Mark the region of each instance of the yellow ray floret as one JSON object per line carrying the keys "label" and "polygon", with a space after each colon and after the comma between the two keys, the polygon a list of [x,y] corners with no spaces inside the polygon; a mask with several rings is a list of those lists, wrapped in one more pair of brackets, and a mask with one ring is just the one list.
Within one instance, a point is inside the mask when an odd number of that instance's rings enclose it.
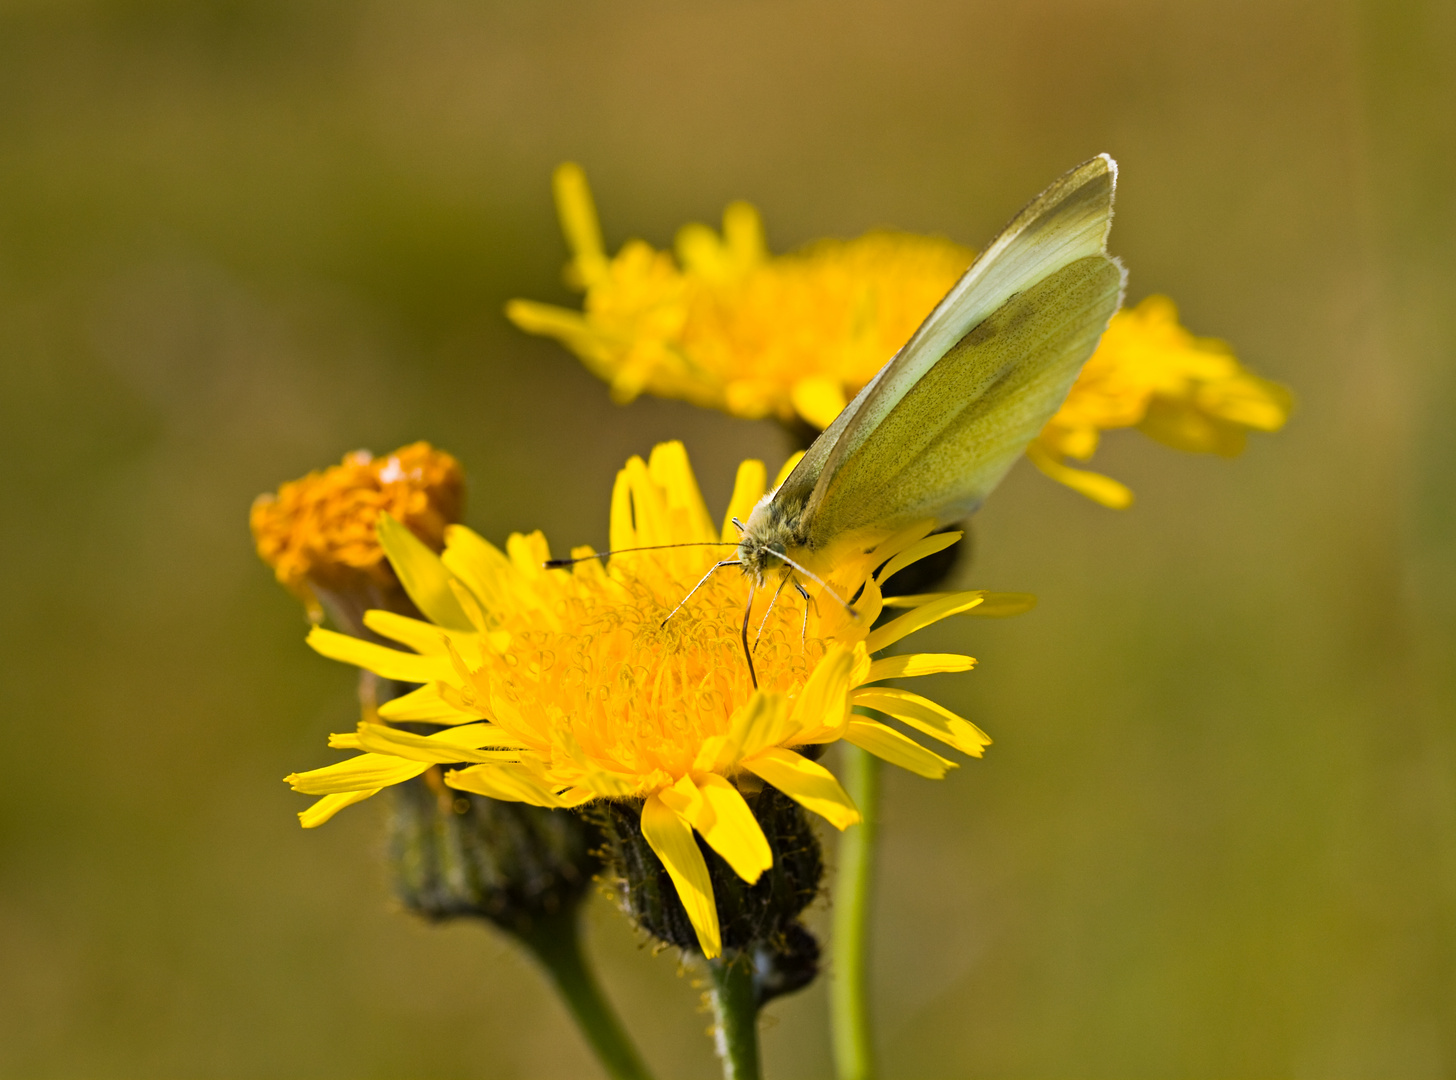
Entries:
{"label": "yellow ray floret", "polygon": [[[667,867],[709,957],[721,951],[718,921],[699,838],[745,880],[753,882],[772,864],[772,853],[738,782],[766,782],[842,829],[859,821],[858,811],[833,774],[802,751],[841,738],[923,776],[939,778],[956,764],[863,710],[869,710],[976,757],[990,741],[975,726],[926,698],[878,682],[972,668],[971,657],[936,652],[873,659],[872,653],[928,624],[987,604],[987,593],[963,592],[912,598],[903,614],[872,630],[884,604],[880,587],[892,572],[948,543],[920,525],[821,570],[834,595],[858,598],[850,611],[812,582],[807,603],[793,589],[759,591],[750,612],[758,686],[753,685],[740,637],[749,580],[730,568],[715,574],[670,620],[667,616],[729,547],[707,511],[681,443],[668,443],[626,464],[613,492],[610,532],[613,549],[672,544],[691,545],[580,561],[570,569],[546,569],[550,553],[541,534],[511,536],[503,552],[463,526],[449,527],[442,556],[383,521],[380,538],[405,586],[436,591],[445,580],[455,605],[430,622],[372,611],[366,623],[378,634],[415,650],[406,652],[315,629],[309,643],[325,655],[422,687],[380,708],[379,719],[331,742],[361,755],[288,778],[296,790],[324,796],[301,817],[308,828],[382,788],[445,764],[448,785],[497,798],[565,809],[603,798],[641,801],[643,834]],[[745,517],[764,492],[766,471],[758,461],[742,465],[726,518]],[[405,721],[442,726],[433,735],[391,726]]]}
{"label": "yellow ray floret", "polygon": [[[879,230],[850,241],[822,240],[789,255],[770,255],[757,210],[736,202],[725,210],[722,233],[694,223],[679,230],[673,255],[631,240],[612,258],[606,254],[589,188],[579,166],[567,163],[554,176],[558,210],[572,255],[566,277],[586,294],[581,312],[522,299],[510,302],[506,313],[522,330],[557,338],[611,386],[614,397],[625,402],[645,392],[751,417],[798,418],[822,430],[893,355],[972,261],[974,251],[942,238]],[[1290,404],[1287,390],[1247,373],[1223,342],[1195,338],[1179,324],[1172,301],[1154,296],[1118,313],[1063,408],[1028,452],[1042,472],[1107,506],[1124,507],[1132,493],[1115,480],[1065,465],[1066,458],[1088,459],[1102,430],[1134,426],[1171,446],[1203,452],[1238,453],[1247,429],[1273,431],[1284,423]]]}
{"label": "yellow ray floret", "polygon": [[1135,426],[1157,440],[1180,450],[1235,456],[1243,449],[1247,430],[1276,431],[1286,422],[1292,402],[1288,389],[1243,370],[1228,345],[1215,339],[1195,337],[1179,323],[1175,305],[1167,297],[1151,296],[1135,307],[1117,313],[1063,405],[1028,449],[1028,456],[1045,474],[1106,505],[1121,509],[1132,502],[1132,491],[1113,479],[1065,465],[1066,458],[1087,461],[1096,449],[1102,431]]}

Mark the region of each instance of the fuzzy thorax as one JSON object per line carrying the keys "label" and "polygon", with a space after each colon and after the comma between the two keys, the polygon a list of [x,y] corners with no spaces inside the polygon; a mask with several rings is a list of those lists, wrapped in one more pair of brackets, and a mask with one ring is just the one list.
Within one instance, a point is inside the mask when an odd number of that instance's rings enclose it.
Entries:
{"label": "fuzzy thorax", "polygon": [[790,570],[799,560],[793,557],[805,547],[801,527],[804,505],[801,500],[789,506],[775,500],[775,492],[770,492],[757,501],[745,525],[740,523],[741,537],[737,552],[744,574],[753,579],[756,585],[762,587],[769,573],[776,570]]}

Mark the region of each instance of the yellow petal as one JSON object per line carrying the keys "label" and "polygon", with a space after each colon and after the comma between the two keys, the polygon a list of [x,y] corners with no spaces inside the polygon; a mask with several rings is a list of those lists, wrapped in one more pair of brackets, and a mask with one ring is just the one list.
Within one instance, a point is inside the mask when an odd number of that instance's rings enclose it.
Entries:
{"label": "yellow petal", "polygon": [[399,783],[421,774],[429,767],[429,763],[409,760],[396,756],[373,753],[365,753],[335,764],[306,772],[290,774],[285,780],[296,791],[312,794],[328,794],[357,791],[370,788],[377,789]]}
{"label": "yellow petal", "polygon": [[698,783],[704,799],[715,816],[713,826],[702,834],[711,847],[729,863],[738,875],[750,884],[756,882],[762,873],[772,865],[772,853],[762,829],[743,797],[734,785],[716,774],[707,774]]}
{"label": "yellow petal", "polygon": [[1098,503],[1111,509],[1124,509],[1131,505],[1134,499],[1131,489],[1113,479],[1094,472],[1068,467],[1042,448],[1036,441],[1027,447],[1026,455],[1036,467],[1047,476]]}
{"label": "yellow petal", "polygon": [[822,816],[838,829],[843,829],[860,821],[860,815],[853,801],[832,774],[822,766],[794,752],[774,747],[744,762],[743,766],[808,809]]}
{"label": "yellow petal", "polygon": [[440,557],[389,513],[380,513],[376,526],[379,540],[406,592],[424,615],[446,629],[469,631],[474,629],[449,588],[449,574]]}
{"label": "yellow petal", "polygon": [[511,572],[509,561],[500,549],[466,526],[454,525],[446,528],[446,548],[441,557],[446,568],[470,589],[488,609],[504,606],[503,578],[509,577]]}
{"label": "yellow petal", "polygon": [[609,517],[609,549],[615,551],[630,547],[639,546],[638,531],[635,526],[635,519],[629,470],[634,462],[641,464],[641,458],[635,457],[628,461],[627,466],[618,471],[613,487]]}
{"label": "yellow petal", "polygon": [[775,490],[783,483],[797,466],[804,455],[805,451],[798,451],[787,459],[781,468],[774,482],[773,486]]}
{"label": "yellow petal", "polygon": [[872,631],[865,640],[866,649],[872,653],[878,652],[906,636],[945,618],[967,611],[983,603],[984,597],[981,592],[968,591],[947,594],[890,621]]}
{"label": "yellow petal", "polygon": [[449,771],[445,775],[446,784],[457,789],[506,801],[519,802],[550,808],[557,808],[563,805],[562,800],[541,782],[539,774],[519,766],[506,764],[500,765],[490,764]]}
{"label": "yellow petal", "polygon": [[489,634],[492,621],[472,590],[458,578],[452,576],[449,584],[452,592],[475,631],[484,634]]}
{"label": "yellow petal", "polygon": [[917,561],[952,546],[962,538],[964,532],[952,530],[927,536],[912,545],[892,558],[876,576],[877,580],[882,584],[896,572]]}
{"label": "yellow petal", "polygon": [[968,671],[976,665],[975,658],[957,654],[918,653],[901,655],[877,659],[870,666],[865,682],[871,683],[897,678],[905,678],[940,673]]}
{"label": "yellow petal", "polygon": [[377,715],[384,720],[426,722],[441,724],[454,724],[473,723],[483,719],[480,715],[462,710],[442,695],[442,684],[437,682],[428,684],[379,706]]}
{"label": "yellow petal", "polygon": [[737,199],[726,207],[723,216],[723,233],[725,246],[739,265],[746,269],[769,258],[761,217],[755,206]]}
{"label": "yellow petal", "polygon": [[933,531],[935,524],[934,519],[921,519],[910,523],[897,532],[890,535],[876,544],[871,553],[871,565],[876,567],[887,562],[914,544],[925,538]]}
{"label": "yellow petal", "polygon": [[649,457],[648,470],[652,480],[667,493],[669,512],[687,519],[672,533],[686,538],[710,541],[716,533],[688,459],[684,445],[675,440],[655,445]]}
{"label": "yellow petal", "polygon": [[398,642],[423,655],[445,655],[447,651],[445,631],[438,625],[384,610],[368,610],[364,616],[364,625],[382,636]]}
{"label": "yellow petal", "polygon": [[321,628],[315,627],[308,633],[307,644],[323,656],[362,667],[385,678],[404,682],[423,683],[450,678],[455,673],[448,660],[433,656],[429,657],[408,653]]}
{"label": "yellow petal", "polygon": [[830,426],[847,403],[841,384],[824,376],[810,376],[798,380],[793,384],[790,394],[793,406],[800,416],[812,426],[821,430]]}
{"label": "yellow petal", "polygon": [[583,169],[573,161],[559,165],[553,175],[553,190],[562,231],[573,254],[571,285],[585,289],[606,276],[607,262],[603,249],[602,235],[594,202]]}
{"label": "yellow petal", "polygon": [[[1037,600],[1034,594],[983,592],[983,603],[958,614],[976,617],[1007,617],[1025,613],[1036,606]],[[908,608],[917,607],[952,594],[943,592],[937,593],[915,594],[884,598],[884,607],[895,608]]]}
{"label": "yellow petal", "polygon": [[659,796],[666,805],[689,823],[741,878],[752,884],[772,865],[772,853],[762,829],[738,790],[723,777],[710,773],[701,777],[695,784],[692,778],[685,776],[672,787],[660,792]]}
{"label": "yellow petal", "polygon": [[565,790],[557,796],[559,806],[563,808],[572,808],[579,807],[595,800],[598,796],[594,791],[585,787],[577,786]]}
{"label": "yellow petal", "polygon": [[505,313],[509,321],[525,332],[555,338],[581,356],[596,343],[598,335],[580,312],[554,305],[514,298],[506,303]]}
{"label": "yellow petal", "polygon": [[740,540],[740,532],[732,523],[734,518],[745,522],[756,504],[764,495],[766,488],[766,470],[762,461],[746,460],[739,465],[732,495],[723,522],[720,538],[728,543]]}
{"label": "yellow petal", "polygon": [[850,697],[853,703],[888,715],[973,757],[982,757],[984,747],[991,744],[991,740],[979,728],[927,698],[902,689],[886,687],[863,687],[855,690]]}
{"label": "yellow petal", "polygon": [[786,698],[782,694],[756,691],[732,718],[728,749],[733,757],[751,756],[766,748],[783,742],[788,734],[789,711]]}
{"label": "yellow petal", "polygon": [[317,800],[308,808],[298,814],[303,828],[314,828],[323,824],[344,808],[369,798],[378,793],[379,788],[345,792],[327,795]]}
{"label": "yellow petal", "polygon": [[516,760],[519,756],[519,742],[492,724],[479,723],[454,727],[429,735],[421,735],[384,725],[367,723],[360,723],[358,733],[361,749],[383,754],[393,754],[413,760],[444,764],[467,762],[481,763]]}
{"label": "yellow petal", "polygon": [[705,801],[701,791],[690,776],[683,776],[671,786],[657,793],[666,805],[700,832],[706,832],[712,825],[715,819],[712,811]]}
{"label": "yellow petal", "polygon": [[643,835],[668,872],[698,936],[699,943],[706,957],[713,958],[721,953],[720,929],[707,865],[695,840],[691,826],[654,794],[644,804],[641,820]]}
{"label": "yellow petal", "polygon": [[[789,727],[790,732],[806,736],[811,742],[820,731],[836,731],[846,721],[849,710],[848,701],[850,675],[855,663],[855,653],[836,642],[831,646],[813,672],[795,702]],[[753,752],[745,748],[744,753],[749,754]]]}
{"label": "yellow petal", "polygon": [[680,263],[686,272],[705,277],[720,279],[726,276],[731,270],[725,246],[713,229],[701,223],[689,223],[679,228],[674,241],[674,249]]}
{"label": "yellow petal", "polygon": [[931,751],[891,728],[876,721],[857,718],[850,721],[844,740],[874,755],[926,778],[941,779],[949,769],[958,767],[956,763]]}

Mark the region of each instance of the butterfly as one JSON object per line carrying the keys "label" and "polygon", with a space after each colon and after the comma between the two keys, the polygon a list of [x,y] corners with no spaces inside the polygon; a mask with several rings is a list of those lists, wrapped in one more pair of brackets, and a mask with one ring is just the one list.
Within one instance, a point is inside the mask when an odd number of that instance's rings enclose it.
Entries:
{"label": "butterfly", "polygon": [[[1060,406],[1122,300],[1126,274],[1119,262],[1107,253],[1117,175],[1116,162],[1105,153],[1067,172],[1028,204],[986,248],[909,339],[812,444],[787,478],[761,499],[743,523],[734,557],[716,562],[674,613],[718,570],[738,565],[758,588],[776,571],[808,598],[799,576],[824,584],[809,566],[831,564],[840,545],[868,545],[910,524],[925,521],[941,526],[964,519],[977,509]],[[743,624],[744,651],[756,686],[747,638],[752,588]]]}

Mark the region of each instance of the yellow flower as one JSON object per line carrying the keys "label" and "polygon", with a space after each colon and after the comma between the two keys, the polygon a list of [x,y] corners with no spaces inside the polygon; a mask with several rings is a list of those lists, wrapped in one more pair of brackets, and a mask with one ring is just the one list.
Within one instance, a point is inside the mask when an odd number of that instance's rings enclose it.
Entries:
{"label": "yellow flower", "polygon": [[556,170],[555,189],[563,227],[574,255],[567,272],[569,282],[587,291],[583,313],[523,300],[511,301],[506,313],[521,329],[558,338],[609,384],[616,399],[627,402],[643,391],[753,418],[771,416],[788,421],[797,415],[821,430],[902,344],[971,261],[973,251],[940,238],[881,231],[848,241],[822,240],[795,254],[770,257],[758,212],[747,203],[734,203],[725,210],[722,237],[704,225],[685,225],[676,239],[677,260],[640,241],[629,241],[612,260],[605,256],[595,210],[581,169],[569,163]]}
{"label": "yellow flower", "polygon": [[1244,371],[1225,342],[1195,337],[1179,324],[1175,304],[1167,297],[1151,296],[1134,308],[1118,311],[1063,405],[1028,449],[1028,456],[1047,475],[1107,506],[1122,508],[1132,503],[1132,492],[1114,479],[1064,465],[1066,457],[1087,461],[1096,450],[1101,431],[1134,426],[1175,449],[1235,456],[1243,449],[1246,429],[1277,431],[1287,419],[1292,399],[1285,388]]}
{"label": "yellow flower", "polygon": [[[644,391],[750,417],[798,418],[822,430],[897,350],[970,264],[974,251],[938,237],[876,231],[851,241],[822,240],[788,256],[769,255],[758,211],[741,201],[726,208],[721,236],[702,224],[689,224],[678,232],[675,257],[634,239],[608,259],[589,189],[579,166],[564,164],[553,177],[559,214],[573,257],[567,268],[568,282],[586,293],[582,312],[524,300],[511,301],[506,313],[520,329],[557,338],[574,352],[626,402]],[[1133,426],[1178,449],[1237,454],[1247,428],[1272,431],[1281,426],[1291,406],[1287,390],[1245,372],[1224,343],[1194,337],[1178,323],[1173,303],[1161,296],[1117,314],[1066,403],[1028,452],[1044,473],[1107,506],[1125,507],[1132,493],[1115,480],[1065,465],[1065,458],[1088,459],[1102,429]]]}
{"label": "yellow flower", "polygon": [[[990,740],[973,725],[925,697],[880,682],[918,675],[970,670],[975,660],[956,654],[913,654],[874,659],[873,655],[928,624],[959,613],[1005,614],[1027,606],[1023,597],[962,592],[885,600],[880,585],[901,568],[955,542],[959,533],[927,535],[928,525],[906,530],[826,570],[825,589],[856,599],[852,611],[819,588],[807,604],[793,589],[759,591],[750,608],[757,689],[751,680],[740,635],[749,582],[740,574],[721,570],[668,618],[722,552],[737,542],[732,517],[745,517],[766,489],[762,463],[744,462],[721,528],[709,518],[681,443],[668,443],[620,471],[613,494],[609,539],[614,550],[654,545],[690,545],[580,561],[571,569],[548,569],[549,549],[541,534],[511,536],[504,553],[461,525],[448,528],[442,557],[384,519],[380,536],[426,622],[376,610],[365,616],[369,629],[414,651],[397,650],[316,628],[308,640],[319,653],[422,687],[379,708],[381,720],[442,725],[426,736],[385,723],[362,722],[357,732],[331,737],[331,746],[366,751],[357,757],[288,778],[296,790],[324,796],[300,817],[309,828],[343,808],[437,764],[457,766],[445,781],[460,790],[547,807],[577,807],[598,799],[641,800],[643,833],[670,873],[708,957],[720,953],[719,926],[707,866],[693,832],[750,883],[772,864],[768,842],[739,789],[766,782],[842,829],[858,821],[858,811],[832,774],[800,750],[843,739],[923,776],[940,779],[955,763],[853,707],[872,710],[970,755],[979,757]],[[876,629],[872,626],[885,606],[909,609]]]}
{"label": "yellow flower", "polygon": [[459,519],[464,491],[463,474],[455,458],[420,441],[380,459],[363,450],[346,455],[341,464],[282,485],[277,493],[261,495],[253,504],[249,520],[259,556],[273,569],[278,580],[306,601],[314,618],[318,618],[318,595],[367,595],[380,607],[382,594],[399,586],[377,537],[376,524],[381,514],[390,514],[436,551],[443,547],[445,528]]}

